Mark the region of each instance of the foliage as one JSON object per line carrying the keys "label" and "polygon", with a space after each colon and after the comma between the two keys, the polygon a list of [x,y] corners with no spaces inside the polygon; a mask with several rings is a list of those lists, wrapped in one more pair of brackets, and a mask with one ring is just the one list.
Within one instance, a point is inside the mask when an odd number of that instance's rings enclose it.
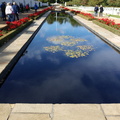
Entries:
{"label": "foliage", "polygon": [[81,0],[80,2],[81,6],[82,4],[83,6],[88,5],[88,0]]}
{"label": "foliage", "polygon": [[[55,0],[36,0],[44,3],[46,2],[53,3],[54,3],[57,1]],[[64,3],[69,1],[71,0],[57,0],[58,3]]]}
{"label": "foliage", "polygon": [[96,20],[93,20],[93,24],[94,23],[100,26],[101,27],[102,27],[110,31],[115,34],[120,36],[120,30],[117,29],[112,27],[113,26],[109,26]]}
{"label": "foliage", "polygon": [[110,18],[110,16],[113,17],[120,18],[120,16],[118,15],[109,15]]}
{"label": "foliage", "polygon": [[120,7],[120,0],[107,0],[107,3],[109,6]]}
{"label": "foliage", "polygon": [[102,19],[98,19],[96,20],[102,23],[112,27],[113,28],[118,29],[116,30],[120,30],[120,24],[117,24],[113,21],[115,20],[111,20],[107,18],[100,18]]}
{"label": "foliage", "polygon": [[2,30],[0,30],[0,36],[3,36]]}
{"label": "foliage", "polygon": [[113,6],[120,7],[120,0],[72,0],[68,2],[67,1],[67,5],[83,5],[84,6],[89,5],[90,6],[101,5],[101,4],[105,6]]}
{"label": "foliage", "polygon": [[33,22],[33,20],[29,20],[29,21],[24,24],[23,24],[15,29],[9,31],[3,30],[2,31],[3,34],[0,38],[0,46],[1,46],[12,38],[17,34],[27,27],[28,26]]}
{"label": "foliage", "polygon": [[35,19],[36,17],[40,17],[39,16],[47,11],[53,7],[50,7],[46,8],[41,11],[35,12],[37,13],[29,14],[28,17],[25,17],[19,20],[11,22],[7,21],[7,23],[6,21],[7,27],[2,30],[0,30],[0,36],[2,36],[6,33],[7,33],[12,30],[17,28],[26,23],[31,19]]}
{"label": "foliage", "polygon": [[26,17],[21,19],[17,21],[11,22],[8,21],[6,22],[7,26],[1,30],[0,31],[0,46],[1,46],[6,42],[12,38],[17,34],[23,30],[25,28],[32,23],[33,19],[29,18],[32,16],[33,16],[36,17],[42,15],[39,13],[44,13],[48,10],[52,8],[50,7],[43,9],[42,12],[39,12],[35,14],[35,16],[34,15],[30,15],[30,17]]}
{"label": "foliage", "polygon": [[83,12],[79,12],[78,14],[79,16],[84,18],[88,20],[92,20],[96,18],[92,15],[93,14]]}
{"label": "foliage", "polygon": [[52,7],[47,7],[49,8],[46,8],[42,10],[28,15],[29,18],[32,19],[36,19],[42,15],[44,13],[50,9],[52,9]]}
{"label": "foliage", "polygon": [[88,5],[93,6],[102,4],[104,1],[105,0],[89,0],[88,3]]}
{"label": "foliage", "polygon": [[23,18],[17,21],[11,22],[8,21],[6,22],[7,26],[7,30],[9,31],[15,29],[25,23],[29,21],[31,19],[27,17],[26,17],[24,18]]}

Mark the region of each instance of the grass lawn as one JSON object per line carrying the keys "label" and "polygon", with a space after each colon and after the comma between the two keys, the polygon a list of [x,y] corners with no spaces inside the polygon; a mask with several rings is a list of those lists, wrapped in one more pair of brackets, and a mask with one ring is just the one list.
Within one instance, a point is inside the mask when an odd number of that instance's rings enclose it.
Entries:
{"label": "grass lawn", "polygon": [[120,16],[118,15],[108,15],[109,17],[113,17],[120,18]]}

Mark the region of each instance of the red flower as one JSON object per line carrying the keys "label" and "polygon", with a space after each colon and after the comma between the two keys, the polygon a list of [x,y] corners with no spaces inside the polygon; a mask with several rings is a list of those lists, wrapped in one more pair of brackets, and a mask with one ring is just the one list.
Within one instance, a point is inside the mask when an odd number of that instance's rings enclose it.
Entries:
{"label": "red flower", "polygon": [[8,20],[6,23],[8,27],[8,30],[11,30],[16,28],[27,22],[27,21],[31,19],[27,17],[26,17],[24,18],[23,18],[17,21],[12,22],[8,22]]}
{"label": "red flower", "polygon": [[113,27],[117,29],[120,29],[120,24],[117,24],[113,21],[115,20],[111,20],[107,18],[103,18],[101,19],[97,19],[98,21],[109,26]]}
{"label": "red flower", "polygon": [[0,33],[0,36],[2,36],[4,35]]}
{"label": "red flower", "polygon": [[6,21],[6,24],[10,24],[12,22]]}

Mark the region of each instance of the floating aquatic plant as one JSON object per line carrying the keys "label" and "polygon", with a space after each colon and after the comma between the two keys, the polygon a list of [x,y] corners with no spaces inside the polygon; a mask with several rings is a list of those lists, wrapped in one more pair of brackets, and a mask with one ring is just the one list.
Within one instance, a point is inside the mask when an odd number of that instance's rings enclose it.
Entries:
{"label": "floating aquatic plant", "polygon": [[51,36],[53,37],[48,37],[47,40],[50,41],[74,41],[79,42],[79,41],[83,42],[84,41],[88,41],[80,38],[75,38],[72,36]]}
{"label": "floating aquatic plant", "polygon": [[50,46],[48,47],[44,47],[45,50],[53,53],[63,50],[62,49],[60,46]]}
{"label": "floating aquatic plant", "polygon": [[81,42],[88,41],[80,38],[73,38],[75,39],[69,39],[72,41]]}
{"label": "floating aquatic plant", "polygon": [[85,45],[81,45],[83,46],[78,46],[76,47],[82,50],[87,50],[91,51],[94,50],[93,46]]}
{"label": "floating aquatic plant", "polygon": [[67,56],[73,58],[83,57],[84,56],[88,55],[88,53],[87,52],[83,52],[80,50],[75,50],[77,51],[71,50],[65,50],[66,57]]}
{"label": "floating aquatic plant", "polygon": [[75,41],[71,42],[62,42],[61,45],[68,46],[73,46],[77,44],[77,42],[73,42]]}
{"label": "floating aquatic plant", "polygon": [[52,37],[47,38],[47,41],[49,41],[53,43],[53,44],[57,44],[57,47],[56,45],[54,46],[44,47],[45,50],[53,53],[60,51],[66,52],[65,53],[65,55],[71,58],[76,58],[83,57],[89,55],[89,52],[93,50],[94,50],[93,46],[87,45],[81,45],[81,41],[82,42],[88,41],[80,38],[75,38],[72,36],[54,36]]}

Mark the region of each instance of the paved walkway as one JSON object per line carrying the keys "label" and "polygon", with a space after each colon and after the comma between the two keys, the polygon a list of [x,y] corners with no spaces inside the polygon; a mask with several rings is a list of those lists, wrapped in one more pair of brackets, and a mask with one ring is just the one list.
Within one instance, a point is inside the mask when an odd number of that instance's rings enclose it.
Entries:
{"label": "paved walkway", "polygon": [[[0,120],[120,120],[120,104],[21,104],[15,103],[17,104],[0,104]],[[6,74],[13,65],[15,63],[27,46],[31,40],[27,40],[30,38],[34,32],[40,25],[45,19],[49,12],[44,15],[41,19],[37,20],[27,28],[21,33],[16,36],[9,42],[7,44],[0,48],[0,73],[2,73]],[[116,49],[120,47],[120,36],[115,35],[112,33],[96,25],[91,22],[81,18],[78,16],[74,16],[74,20],[75,19],[86,27],[93,32],[101,37],[114,45],[113,41],[117,41],[115,46],[117,46],[117,48]],[[0,77],[1,75],[0,81],[4,75],[1,74]]]}
{"label": "paved walkway", "polygon": [[0,120],[120,120],[120,104],[0,104]]}

